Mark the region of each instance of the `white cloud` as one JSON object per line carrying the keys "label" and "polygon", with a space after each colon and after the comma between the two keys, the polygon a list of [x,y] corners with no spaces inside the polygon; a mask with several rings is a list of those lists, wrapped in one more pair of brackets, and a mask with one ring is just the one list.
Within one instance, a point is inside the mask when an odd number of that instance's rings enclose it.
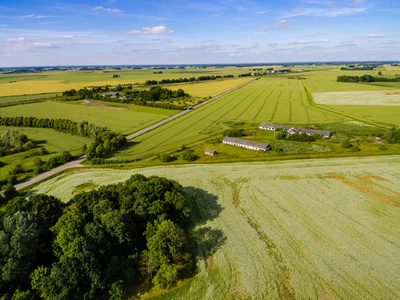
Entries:
{"label": "white cloud", "polygon": [[302,8],[291,11],[293,12],[285,17],[307,16],[330,17],[335,17],[347,15],[352,15],[359,14],[365,12],[370,8],[368,7],[357,8],[347,7],[335,7],[331,8]]}
{"label": "white cloud", "polygon": [[295,22],[296,24],[297,20],[279,20],[274,23],[270,23],[265,25],[260,25],[260,27],[267,28],[274,28],[286,30],[299,28],[299,26],[294,24]]}
{"label": "white cloud", "polygon": [[6,42],[22,42],[26,39],[23,37],[19,37],[21,38],[8,38],[7,37]]}
{"label": "white cloud", "polygon": [[99,6],[94,8],[91,10],[98,11],[104,11],[108,12],[119,13],[123,11],[119,9],[105,8],[103,6]]}
{"label": "white cloud", "polygon": [[175,31],[171,30],[164,26],[157,26],[153,27],[144,27],[140,30],[133,30],[125,32],[127,34],[147,34],[145,35],[154,34],[170,34],[174,32]]}
{"label": "white cloud", "polygon": [[382,34],[368,34],[362,37],[367,38],[380,38],[387,37],[386,35]]}

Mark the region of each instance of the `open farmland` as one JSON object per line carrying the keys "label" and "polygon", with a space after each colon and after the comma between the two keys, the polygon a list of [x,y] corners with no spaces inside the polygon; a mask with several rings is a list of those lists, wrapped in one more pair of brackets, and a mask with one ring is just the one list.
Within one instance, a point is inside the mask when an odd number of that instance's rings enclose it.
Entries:
{"label": "open farmland", "polygon": [[225,298],[258,299],[296,298],[301,299],[395,299],[400,297],[400,283],[398,254],[400,250],[399,214],[400,204],[400,156],[385,156],[383,157],[350,158],[264,163],[248,163],[155,167],[132,170],[98,169],[94,170],[82,170],[61,175],[42,184],[35,188],[35,193],[47,193],[67,201],[82,183],[92,187],[124,181],[135,173],[162,176],[179,181],[183,185],[191,208],[190,229],[195,241],[197,260],[197,271],[195,276],[167,294],[159,295],[160,299],[221,299]]}
{"label": "open farmland", "polygon": [[159,113],[164,110],[158,109],[155,110],[151,108],[147,110],[152,113],[142,112],[135,112],[135,109],[129,110],[121,110],[113,109],[113,107],[93,107],[85,105],[56,102],[50,102],[44,102],[31,104],[27,104],[22,106],[15,106],[5,107],[0,109],[0,117],[13,116],[31,116],[41,118],[63,118],[72,120],[78,122],[82,120],[86,120],[95,124],[107,127],[113,131],[127,135],[137,131],[161,120],[165,118],[171,111],[165,110],[167,113],[163,115]]}
{"label": "open farmland", "polygon": [[253,77],[242,77],[244,78],[228,79],[221,80],[215,81],[205,81],[197,83],[185,84],[181,84],[170,86],[165,87],[172,90],[182,89],[187,93],[195,97],[209,97],[209,96],[213,97],[218,95],[253,79]]}
{"label": "open farmland", "polygon": [[[210,67],[208,68],[168,69],[156,70],[151,68],[147,69],[129,69],[125,68],[121,70],[105,70],[105,73],[95,73],[91,71],[68,70],[68,71],[47,72],[38,74],[12,74],[0,75],[0,97],[7,96],[30,94],[61,92],[72,89],[78,89],[90,86],[97,86],[125,84],[143,83],[148,80],[174,79],[214,75],[236,75],[249,72],[249,68],[238,68],[234,67],[220,68]],[[162,71],[162,74],[154,74],[155,71]],[[115,74],[121,76],[118,78],[112,78]]]}
{"label": "open farmland", "polygon": [[314,100],[317,104],[332,105],[371,105],[396,106],[400,106],[400,90],[390,90],[388,91],[370,91],[366,92],[364,91],[342,92],[336,92],[314,93],[312,95]]}
{"label": "open farmland", "polygon": [[239,89],[185,115],[165,125],[134,139],[129,143],[130,147],[117,153],[115,158],[135,159],[180,147],[183,144],[190,144],[218,134],[227,127],[223,122],[232,121],[240,121],[257,123],[264,122],[288,124],[301,124],[324,123],[346,120],[347,118],[330,113],[311,106],[307,97],[302,80],[291,80],[284,78],[262,78]]}

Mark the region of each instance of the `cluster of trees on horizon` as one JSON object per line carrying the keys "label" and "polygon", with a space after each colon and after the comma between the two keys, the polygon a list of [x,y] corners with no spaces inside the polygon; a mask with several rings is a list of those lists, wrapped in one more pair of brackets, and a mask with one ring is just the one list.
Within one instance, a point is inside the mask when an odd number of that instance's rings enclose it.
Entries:
{"label": "cluster of trees on horizon", "polygon": [[158,176],[147,177],[137,174],[123,183],[105,186],[88,192],[82,192],[76,195],[68,203],[63,203],[55,197],[42,194],[33,195],[28,199],[15,195],[0,212],[0,299],[7,299],[122,299],[125,294],[126,286],[150,281],[156,289],[168,288],[179,279],[192,273],[194,264],[188,245],[186,221],[190,211],[181,184]]}
{"label": "cluster of trees on horizon", "polygon": [[386,78],[388,77],[375,77],[371,75],[365,74],[366,75],[358,76],[345,76],[347,75],[339,76],[337,77],[337,81],[340,82],[352,82],[356,83],[361,82],[400,82],[400,77]]}

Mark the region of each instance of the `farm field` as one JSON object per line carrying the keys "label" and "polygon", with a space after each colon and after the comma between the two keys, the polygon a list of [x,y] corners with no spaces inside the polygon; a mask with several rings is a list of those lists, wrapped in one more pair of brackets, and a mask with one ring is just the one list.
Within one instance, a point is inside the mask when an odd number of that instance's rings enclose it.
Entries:
{"label": "farm field", "polygon": [[[74,70],[42,73],[29,75],[23,74],[9,75],[11,74],[0,74],[0,97],[17,95],[62,92],[66,90],[75,89],[91,86],[143,83],[148,80],[174,79],[204,76],[211,75],[227,75],[231,74],[236,76],[240,74],[249,72],[249,68],[231,67],[221,68],[210,67],[206,68],[170,69],[159,70],[151,69],[134,70],[125,68],[121,70],[108,70],[104,73],[94,73],[91,71],[82,71]],[[113,78],[114,74],[120,75],[120,78]],[[162,71],[162,74],[154,74],[155,71]]]}
{"label": "farm field", "polygon": [[303,124],[324,123],[342,121],[348,118],[321,110],[310,105],[302,80],[289,80],[285,78],[262,78],[237,90],[183,116],[161,127],[140,136],[131,141],[128,148],[118,152],[114,158],[121,159],[135,159],[174,149],[184,144],[188,145],[219,134],[228,127],[223,122],[238,121],[257,123],[266,122],[288,124]]}
{"label": "farm field", "polygon": [[[91,143],[91,140],[88,138],[62,133],[51,129],[39,128],[9,127],[7,126],[0,126],[0,135],[7,131],[13,129],[27,135],[28,139],[32,141],[36,147],[43,147],[51,153],[40,157],[44,160],[48,160],[52,153],[59,153],[63,151],[69,151],[73,155],[77,155],[81,154],[82,145]],[[5,178],[9,170],[17,163],[21,163],[26,170],[30,170],[33,166],[33,161],[34,157],[27,157],[31,152],[36,151],[34,147],[33,149],[23,152],[2,157],[0,157],[0,161],[7,164],[0,168],[0,179]],[[17,176],[19,180],[32,176],[32,174],[25,173]]]}
{"label": "farm field", "polygon": [[156,175],[179,181],[183,185],[191,210],[189,221],[191,233],[194,237],[197,260],[197,271],[194,276],[166,294],[149,295],[145,298],[164,299],[276,299],[287,298],[310,299],[394,299],[400,297],[400,283],[398,254],[400,250],[399,214],[400,200],[400,156],[382,156],[359,158],[340,158],[316,160],[224,164],[214,165],[194,165],[154,167],[130,170],[102,169],[88,169],[63,174],[36,187],[32,193],[48,193],[66,201],[84,184],[89,187],[120,182],[139,172],[146,176]]}
{"label": "farm field", "polygon": [[173,90],[183,89],[187,93],[194,97],[210,97],[208,96],[214,97],[233,88],[251,80],[255,78],[252,77],[242,77],[244,78],[228,79],[221,80],[215,81],[208,81],[191,84],[181,84],[169,86],[164,87]]}
{"label": "farm field", "polygon": [[47,98],[56,96],[56,94],[52,93],[54,94],[46,94],[28,95],[13,96],[5,97],[0,97],[0,104],[16,102],[24,101],[29,100],[33,100]]}
{"label": "farm field", "polygon": [[91,107],[86,105],[48,101],[39,103],[29,104],[21,106],[16,106],[4,107],[0,109],[0,117],[11,116],[32,116],[40,118],[64,118],[73,120],[78,122],[82,120],[86,120],[92,123],[108,127],[110,130],[127,135],[137,131],[161,120],[168,116],[171,111],[165,110],[166,112],[163,116],[160,109],[155,110],[151,108],[141,109],[141,111],[147,111],[152,113],[142,112],[135,112],[135,109],[129,110],[117,110],[110,107]]}
{"label": "farm field", "polygon": [[313,93],[312,95],[315,103],[319,104],[330,105],[371,105],[396,106],[400,106],[400,90],[390,90],[388,91],[369,91],[337,92]]}

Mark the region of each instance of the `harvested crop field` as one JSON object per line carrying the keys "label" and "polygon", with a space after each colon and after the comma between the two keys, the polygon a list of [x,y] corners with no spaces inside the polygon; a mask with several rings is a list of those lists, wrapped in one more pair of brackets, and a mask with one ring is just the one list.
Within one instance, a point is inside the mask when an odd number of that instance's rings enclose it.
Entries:
{"label": "harvested crop field", "polygon": [[315,102],[319,104],[330,105],[372,105],[395,106],[400,106],[400,91],[391,90],[389,91],[362,91],[340,92],[335,92],[313,93],[313,98]]}
{"label": "harvested crop field", "polygon": [[35,188],[34,193],[47,193],[68,200],[79,187],[85,184],[94,186],[124,181],[135,173],[162,176],[179,181],[183,185],[191,208],[190,229],[196,243],[197,271],[194,277],[168,293],[160,295],[160,299],[223,299],[230,298],[253,299],[276,299],[287,298],[310,299],[396,299],[400,297],[399,259],[400,245],[400,156],[382,156],[376,157],[321,159],[256,163],[245,163],[210,165],[194,165],[153,167],[131,170],[100,169],[90,170],[81,170],[51,179]]}

